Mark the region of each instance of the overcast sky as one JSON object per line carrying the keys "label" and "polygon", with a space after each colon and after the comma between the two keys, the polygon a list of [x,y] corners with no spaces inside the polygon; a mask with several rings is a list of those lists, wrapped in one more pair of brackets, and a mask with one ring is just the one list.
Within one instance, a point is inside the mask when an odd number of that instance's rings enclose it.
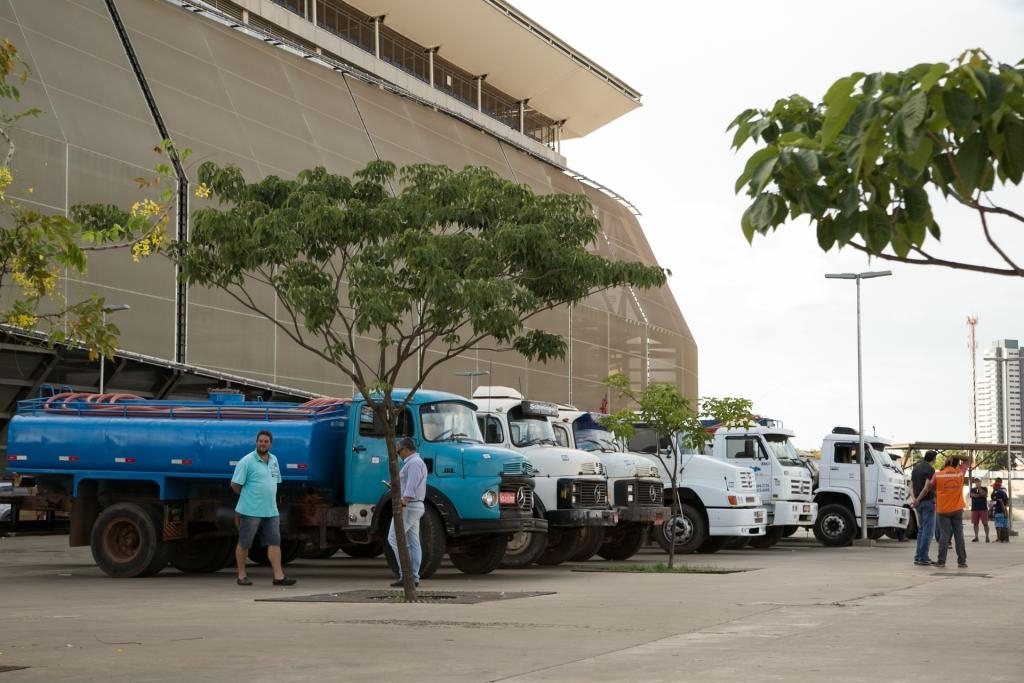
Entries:
{"label": "overcast sky", "polygon": [[[640,220],[661,265],[674,272],[669,284],[698,343],[700,394],[751,398],[756,412],[778,418],[797,433],[797,446],[815,449],[834,425],[857,426],[856,295],[853,281],[824,280],[824,273],[890,269],[895,275],[861,283],[865,429],[901,440],[971,440],[970,411],[971,387],[966,317],[977,314],[978,374],[983,372],[982,352],[997,338],[1024,338],[1024,280],[868,260],[855,251],[821,253],[806,220],[793,223],[748,247],[738,224],[747,199],[733,194],[733,184],[754,146],[733,154],[725,127],[742,109],[769,107],[776,99],[798,93],[818,103],[832,81],[856,71],[900,70],[921,62],[948,61],[966,48],[983,47],[995,60],[1015,63],[1024,57],[1024,3],[1018,0],[930,1],[863,0],[855,4],[815,1],[735,2],[674,2],[639,0],[626,4],[601,0],[512,0],[518,8],[643,94],[643,106],[581,140],[562,144],[570,167],[599,181],[629,199],[642,213]],[[993,259],[983,247],[976,218],[961,208],[936,201],[936,209],[945,237],[936,255]],[[996,228],[1002,243],[1024,260],[1024,227],[1007,222]],[[999,193],[1001,204],[1024,210],[1024,190],[1016,188]]]}

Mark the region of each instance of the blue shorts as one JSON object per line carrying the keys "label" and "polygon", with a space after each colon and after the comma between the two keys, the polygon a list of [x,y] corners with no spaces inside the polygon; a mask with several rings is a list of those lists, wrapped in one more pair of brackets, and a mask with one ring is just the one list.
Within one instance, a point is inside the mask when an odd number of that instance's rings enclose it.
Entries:
{"label": "blue shorts", "polygon": [[250,548],[258,531],[262,546],[281,546],[279,516],[269,517],[256,517],[239,514],[238,533],[238,546],[246,550]]}

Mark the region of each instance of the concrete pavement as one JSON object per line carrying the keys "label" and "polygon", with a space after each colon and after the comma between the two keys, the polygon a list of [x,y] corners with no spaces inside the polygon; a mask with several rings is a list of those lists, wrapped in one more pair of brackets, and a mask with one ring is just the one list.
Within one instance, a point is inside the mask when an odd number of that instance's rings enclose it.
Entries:
{"label": "concrete pavement", "polygon": [[[572,571],[607,564],[603,560],[523,571],[499,570],[487,576],[465,576],[446,563],[421,591],[555,591],[550,595],[466,605],[447,604],[262,602],[255,599],[386,588],[391,578],[382,559],[299,560],[287,570],[300,581],[291,588],[272,587],[268,568],[251,567],[252,588],[237,587],[231,570],[205,575],[185,575],[171,569],[149,579],[111,580],[94,567],[88,548],[67,548],[65,536],[0,538],[0,667],[29,667],[2,673],[0,681],[321,681],[330,680],[421,681],[820,681],[915,681],[931,679],[1022,681],[1018,644],[1024,570],[1024,540],[1003,544],[968,543],[970,569],[938,569],[913,566],[913,544],[884,540],[873,547],[821,548],[810,538],[787,539],[774,548],[677,557],[677,563],[745,571],[726,574],[645,574]],[[656,563],[668,558],[657,549],[646,549],[629,562]]]}

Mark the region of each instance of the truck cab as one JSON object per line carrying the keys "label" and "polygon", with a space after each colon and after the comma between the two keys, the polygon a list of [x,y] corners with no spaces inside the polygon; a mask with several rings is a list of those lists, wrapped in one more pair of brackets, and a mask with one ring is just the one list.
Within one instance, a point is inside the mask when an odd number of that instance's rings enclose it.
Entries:
{"label": "truck cab", "polygon": [[777,420],[758,418],[750,428],[713,428],[713,436],[704,454],[734,465],[751,468],[755,475],[757,490],[766,507],[768,526],[765,536],[751,538],[749,542],[752,547],[763,548],[772,546],[784,536],[789,535],[801,527],[811,527],[817,514],[817,505],[813,500],[813,479],[790,440],[795,436],[793,432],[784,428]]}
{"label": "truck cab", "polygon": [[537,536],[515,535],[509,543],[501,566],[522,567],[534,563],[553,565],[566,561],[575,554],[587,528],[594,527],[601,529],[615,525],[615,514],[609,503],[608,485],[604,463],[594,454],[558,445],[550,419],[558,416],[557,404],[526,399],[514,388],[499,386],[481,386],[474,391],[473,399],[477,406],[477,419],[486,444],[510,449],[524,455],[528,459],[534,479],[534,515],[548,523],[547,539]]}
{"label": "truck cab", "polygon": [[754,473],[750,468],[733,465],[683,448],[681,435],[675,435],[679,455],[675,492],[672,488],[673,455],[670,441],[660,439],[652,427],[639,422],[634,425],[635,432],[625,445],[629,452],[642,454],[656,464],[665,487],[665,505],[674,510],[676,493],[681,504],[678,512],[666,523],[655,528],[654,538],[666,552],[674,542],[676,552],[716,552],[736,537],[749,539],[766,535],[767,513],[757,492]]}
{"label": "truck cab", "polygon": [[[817,489],[814,497],[820,509],[814,527],[814,534],[821,544],[832,547],[849,545],[858,534],[861,516],[859,435],[853,428],[837,427],[823,439]],[[866,513],[869,538],[879,538],[890,530],[907,527],[909,515],[906,507],[907,487],[904,475],[895,467],[889,454],[875,449],[871,444],[877,437],[864,437]]]}
{"label": "truck cab", "polygon": [[662,524],[668,517],[669,510],[664,504],[664,487],[657,465],[639,454],[624,453],[613,434],[602,426],[597,414],[562,405],[558,417],[552,419],[556,441],[562,447],[579,449],[596,455],[604,463],[607,475],[610,500],[617,517],[617,525],[603,529],[592,527],[586,533],[591,535],[592,542],[585,541],[572,559],[578,561],[586,560],[595,553],[606,559],[623,560],[633,556],[641,547],[649,526]]}

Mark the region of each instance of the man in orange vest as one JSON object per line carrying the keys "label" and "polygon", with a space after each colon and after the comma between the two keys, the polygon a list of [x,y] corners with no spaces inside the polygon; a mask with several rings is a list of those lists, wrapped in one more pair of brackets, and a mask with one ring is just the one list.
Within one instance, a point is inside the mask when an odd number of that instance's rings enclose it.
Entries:
{"label": "man in orange vest", "polygon": [[959,568],[968,568],[963,529],[963,519],[964,499],[963,492],[965,468],[961,466],[961,458],[954,456],[948,459],[942,469],[936,473],[924,488],[918,498],[934,488],[936,496],[936,514],[940,532],[937,567],[944,567],[951,537],[954,541]]}

